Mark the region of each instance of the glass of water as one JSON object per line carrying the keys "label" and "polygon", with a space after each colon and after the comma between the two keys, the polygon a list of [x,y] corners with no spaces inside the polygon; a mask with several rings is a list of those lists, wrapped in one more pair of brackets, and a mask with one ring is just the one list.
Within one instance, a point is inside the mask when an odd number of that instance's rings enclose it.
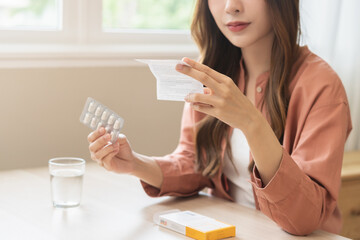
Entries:
{"label": "glass of water", "polygon": [[82,189],[83,176],[85,171],[85,160],[80,158],[66,157],[62,157],[60,158],[53,158],[49,160],[49,167],[51,186],[51,191],[53,206],[60,208],[67,208],[79,206],[81,201]]}

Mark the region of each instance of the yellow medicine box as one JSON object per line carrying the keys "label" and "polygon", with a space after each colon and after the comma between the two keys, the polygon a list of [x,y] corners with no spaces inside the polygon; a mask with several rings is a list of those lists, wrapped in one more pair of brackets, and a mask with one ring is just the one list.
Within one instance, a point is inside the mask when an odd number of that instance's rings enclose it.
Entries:
{"label": "yellow medicine box", "polygon": [[215,220],[215,219],[198,214],[191,211],[179,211],[175,212],[167,213],[159,215],[159,224],[162,226],[195,239],[202,240],[214,240],[226,238],[235,236],[235,226],[231,225]]}

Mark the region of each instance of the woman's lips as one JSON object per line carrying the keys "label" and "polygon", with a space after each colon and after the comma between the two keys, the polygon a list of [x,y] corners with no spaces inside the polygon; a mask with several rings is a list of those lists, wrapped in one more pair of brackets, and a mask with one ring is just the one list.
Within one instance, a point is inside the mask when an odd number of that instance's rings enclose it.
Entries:
{"label": "woman's lips", "polygon": [[246,22],[231,22],[225,25],[229,28],[229,30],[233,32],[237,32],[241,31],[250,25],[250,23]]}

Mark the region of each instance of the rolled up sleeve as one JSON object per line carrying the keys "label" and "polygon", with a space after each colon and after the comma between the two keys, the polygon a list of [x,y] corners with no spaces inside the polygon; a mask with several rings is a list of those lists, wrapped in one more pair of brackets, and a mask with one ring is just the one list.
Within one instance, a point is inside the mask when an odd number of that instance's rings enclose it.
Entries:
{"label": "rolled up sleeve", "polygon": [[163,176],[163,182],[160,188],[156,188],[142,181],[140,181],[146,193],[151,197],[168,196],[188,196],[195,195],[205,187],[211,187],[211,182],[209,178],[205,177],[199,172],[195,171],[195,158],[194,135],[194,120],[193,111],[187,102],[184,107],[183,115],[181,123],[181,130],[179,144],[173,153],[162,157],[153,157],[161,169]]}
{"label": "rolled up sleeve", "polygon": [[[326,222],[336,209],[341,180],[341,169],[345,142],[351,129],[351,124],[348,106],[346,102],[327,105],[312,110],[309,114],[298,141],[290,155],[288,151],[283,148],[283,154],[279,168],[269,183],[264,187],[256,166],[254,167],[253,172],[252,184],[259,203],[260,210],[272,219],[287,232],[297,235],[306,235],[319,228],[326,228]],[[340,222],[337,229],[326,229],[332,232],[340,232]]]}

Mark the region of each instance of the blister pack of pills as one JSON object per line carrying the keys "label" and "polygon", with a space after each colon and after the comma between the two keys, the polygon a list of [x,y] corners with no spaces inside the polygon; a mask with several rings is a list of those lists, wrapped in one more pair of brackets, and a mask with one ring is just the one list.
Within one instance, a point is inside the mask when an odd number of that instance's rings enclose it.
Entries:
{"label": "blister pack of pills", "polygon": [[124,121],[121,117],[104,105],[92,98],[88,97],[80,118],[80,122],[94,130],[99,129],[97,128],[104,127],[106,130],[106,132],[111,134],[111,143],[115,143],[118,138],[120,131],[123,127]]}

